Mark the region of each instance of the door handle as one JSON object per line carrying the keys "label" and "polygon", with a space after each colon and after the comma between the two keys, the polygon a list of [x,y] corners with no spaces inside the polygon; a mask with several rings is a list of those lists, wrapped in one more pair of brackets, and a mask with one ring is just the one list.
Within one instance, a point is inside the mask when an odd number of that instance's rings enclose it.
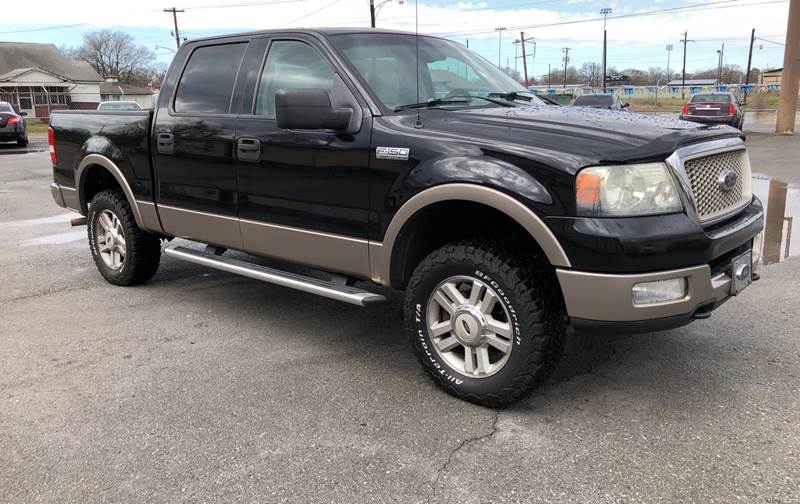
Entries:
{"label": "door handle", "polygon": [[239,138],[237,141],[237,156],[238,160],[248,162],[260,162],[261,147],[261,143],[259,139],[255,138]]}
{"label": "door handle", "polygon": [[159,154],[165,154],[170,155],[174,153],[174,138],[173,134],[169,133],[159,133],[157,136],[157,150]]}

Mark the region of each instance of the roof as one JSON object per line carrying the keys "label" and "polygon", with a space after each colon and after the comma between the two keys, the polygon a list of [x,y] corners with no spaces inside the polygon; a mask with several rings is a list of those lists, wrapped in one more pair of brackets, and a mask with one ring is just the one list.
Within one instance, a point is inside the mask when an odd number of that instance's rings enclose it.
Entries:
{"label": "roof", "polygon": [[[216,35],[207,37],[192,39],[191,42],[205,41],[242,36],[265,35],[280,33],[312,33],[327,36],[350,34],[386,34],[409,35],[414,35],[414,32],[396,30],[362,27],[323,27],[319,28],[293,28],[266,30],[262,30],[246,32],[233,33],[222,35]],[[443,38],[432,35],[419,33],[419,35],[429,38]]]}
{"label": "roof", "polygon": [[763,74],[782,73],[783,68],[777,68],[773,69],[765,70],[762,71],[762,76]]}
{"label": "roof", "polygon": [[83,61],[73,61],[63,56],[54,44],[25,43],[15,42],[0,42],[0,76],[20,70],[38,69],[73,81],[90,82],[103,82],[101,76],[87,63]]}
{"label": "roof", "polygon": [[[684,83],[688,86],[694,86],[713,85],[717,84],[717,79],[686,79]],[[681,86],[683,81],[680,79],[675,79],[666,84],[669,86]]]}
{"label": "roof", "polygon": [[101,95],[102,94],[113,95],[150,95],[155,94],[150,90],[146,88],[123,83],[113,82],[105,82],[99,85]]}

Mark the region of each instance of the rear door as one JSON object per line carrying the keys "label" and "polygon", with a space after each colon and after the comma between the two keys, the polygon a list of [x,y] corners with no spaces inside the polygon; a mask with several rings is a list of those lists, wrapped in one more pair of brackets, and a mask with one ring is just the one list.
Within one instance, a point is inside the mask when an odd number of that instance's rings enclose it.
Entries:
{"label": "rear door", "polygon": [[[371,119],[344,80],[347,76],[336,65],[324,45],[312,37],[292,35],[263,39],[263,47],[255,64],[248,59],[247,68],[256,69],[245,88],[253,92],[244,94],[237,132],[239,210],[244,247],[248,252],[279,258],[362,277],[369,277],[367,230],[369,208],[368,173]],[[333,107],[352,107],[359,129],[357,133],[348,134],[327,130],[282,130],[277,127],[275,119],[275,94],[278,89],[322,88],[330,94]]]}
{"label": "rear door", "polygon": [[236,113],[232,111],[238,74],[249,40],[235,39],[195,45],[186,59],[170,95],[168,106],[160,107],[154,126],[154,164],[157,176],[158,211],[165,231],[173,235],[226,247],[241,249],[242,243],[238,220],[238,192],[234,148],[236,124]]}

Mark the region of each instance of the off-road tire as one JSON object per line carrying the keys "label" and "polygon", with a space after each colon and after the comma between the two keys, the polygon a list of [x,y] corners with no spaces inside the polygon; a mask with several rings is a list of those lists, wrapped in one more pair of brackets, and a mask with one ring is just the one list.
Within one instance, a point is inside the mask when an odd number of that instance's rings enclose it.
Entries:
{"label": "off-road tire", "polygon": [[[143,283],[154,276],[159,266],[161,251],[161,245],[159,236],[142,230],[137,225],[131,208],[127,200],[121,192],[112,190],[104,190],[95,195],[89,207],[87,222],[87,228],[90,250],[97,268],[103,277],[110,283],[121,286],[129,286]],[[125,243],[125,257],[122,266],[118,269],[113,269],[105,263],[100,254],[96,237],[97,221],[102,210],[109,210],[119,219],[124,233]]]}
{"label": "off-road tire", "polygon": [[[473,241],[448,244],[428,255],[415,269],[407,287],[404,307],[406,327],[414,352],[427,375],[439,386],[451,395],[484,406],[494,408],[503,407],[525,396],[555,369],[563,352],[567,329],[564,305],[553,268],[542,259],[533,258],[530,254],[495,242],[485,241]],[[504,366],[493,375],[477,378],[469,377],[450,367],[433,346],[433,340],[428,334],[426,307],[434,289],[444,280],[455,275],[471,276],[490,283],[516,316],[512,322],[513,348]]]}

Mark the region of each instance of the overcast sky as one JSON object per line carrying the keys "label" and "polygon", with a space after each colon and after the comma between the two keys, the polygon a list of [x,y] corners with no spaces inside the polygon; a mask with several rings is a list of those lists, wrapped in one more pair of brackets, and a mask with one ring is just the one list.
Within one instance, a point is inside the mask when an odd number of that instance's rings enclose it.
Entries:
{"label": "overcast sky", "polygon": [[[419,32],[440,35],[465,43],[496,64],[500,48],[500,62],[514,67],[516,45],[512,43],[522,29],[537,42],[535,59],[529,57],[529,75],[538,77],[547,72],[547,65],[562,66],[563,47],[570,47],[570,64],[601,61],[603,23],[598,11],[605,6],[614,9],[608,20],[608,64],[622,68],[667,67],[666,44],[673,44],[670,66],[674,72],[680,69],[682,54],[681,34],[686,30],[694,41],[688,44],[687,71],[717,67],[717,49],[725,43],[725,62],[745,67],[751,29],[756,28],[757,40],[753,65],[757,67],[780,67],[782,63],[789,0],[644,0],[622,1],[566,0],[494,0],[479,3],[419,0]],[[176,42],[171,38],[172,16],[161,9],[173,5],[153,0],[118,2],[103,0],[52,1],[40,0],[33,5],[18,0],[3,2],[0,40],[79,45],[82,32],[103,28],[123,29],[135,36],[138,43],[154,49],[156,45],[174,48]],[[181,34],[190,38],[247,30],[289,27],[345,26],[369,26],[369,0],[187,0],[174,6],[186,9],[178,16]],[[382,6],[378,16],[378,27],[414,31],[414,0],[407,0],[402,5],[393,0]],[[169,62],[172,52],[158,48],[155,53],[160,61]],[[496,27],[506,27],[499,39]],[[651,13],[667,9],[678,9],[671,12]]]}

